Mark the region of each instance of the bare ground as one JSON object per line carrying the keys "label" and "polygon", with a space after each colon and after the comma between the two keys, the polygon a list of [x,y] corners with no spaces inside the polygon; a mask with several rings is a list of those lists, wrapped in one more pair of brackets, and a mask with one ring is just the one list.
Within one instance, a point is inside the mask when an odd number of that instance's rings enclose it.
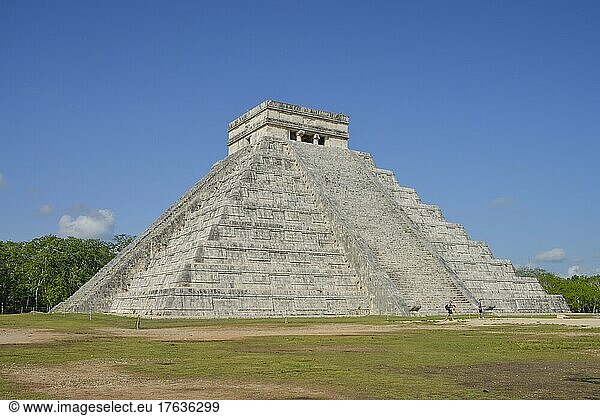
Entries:
{"label": "bare ground", "polygon": [[84,337],[86,335],[80,334],[68,334],[59,332],[49,329],[32,328],[24,329],[14,329],[0,329],[0,345],[44,343],[57,341]]}
{"label": "bare ground", "polygon": [[154,329],[143,329],[101,328],[96,331],[99,333],[127,337],[141,337],[155,340],[170,341],[200,341],[237,340],[252,337],[286,336],[301,335],[358,335],[394,332],[407,327],[411,324],[392,324],[383,326],[366,324],[344,324],[328,323],[326,324],[314,324],[303,326],[287,326],[283,324],[279,326],[261,326],[257,328],[249,326],[205,327],[189,327]]}
{"label": "bare ground", "polygon": [[465,320],[466,325],[471,326],[507,325],[508,324],[535,325],[561,325],[575,327],[600,328],[600,318],[576,318],[560,317],[552,318],[542,317],[538,318],[534,317],[513,317],[509,318],[496,318],[474,319]]}
{"label": "bare ground", "polygon": [[[332,323],[297,326],[283,324],[278,325],[254,327],[250,326],[204,327],[189,327],[154,329],[146,329],[100,328],[96,331],[102,334],[127,337],[140,337],[165,341],[186,341],[237,340],[252,337],[308,335],[359,335],[389,333],[411,328],[418,328],[422,329],[424,324],[419,321],[403,321],[399,323],[382,325],[362,324],[344,324]],[[479,319],[475,318],[450,321],[441,320],[435,323],[437,328],[452,329],[465,329],[481,327],[513,324],[530,325],[562,325],[583,328],[600,328],[600,318],[582,318],[578,319],[556,318],[493,318]]]}

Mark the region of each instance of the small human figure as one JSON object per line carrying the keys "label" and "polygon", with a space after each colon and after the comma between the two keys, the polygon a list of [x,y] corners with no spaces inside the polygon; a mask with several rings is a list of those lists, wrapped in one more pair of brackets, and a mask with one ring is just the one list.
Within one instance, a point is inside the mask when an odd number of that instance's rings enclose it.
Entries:
{"label": "small human figure", "polygon": [[482,299],[478,299],[478,311],[479,315],[478,317],[479,319],[483,319],[484,315],[484,311],[483,306]]}
{"label": "small human figure", "polygon": [[445,305],[445,309],[446,309],[448,316],[447,314],[446,320],[453,320],[453,315],[456,307],[451,299],[449,303]]}

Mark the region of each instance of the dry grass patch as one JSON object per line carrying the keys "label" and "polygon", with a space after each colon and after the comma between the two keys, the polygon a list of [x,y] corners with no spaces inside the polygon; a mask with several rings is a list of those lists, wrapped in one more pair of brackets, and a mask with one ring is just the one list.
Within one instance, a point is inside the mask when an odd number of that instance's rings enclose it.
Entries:
{"label": "dry grass patch", "polygon": [[414,370],[420,375],[425,374],[446,377],[449,381],[449,387],[458,385],[479,390],[483,392],[493,392],[508,397],[522,399],[542,399],[546,400],[559,399],[563,400],[578,399],[600,399],[600,362],[596,361],[581,360],[572,362],[544,362],[517,363],[513,362],[441,368],[422,367]]}
{"label": "dry grass patch", "polygon": [[20,386],[43,396],[56,397],[63,399],[121,399],[146,400],[179,399],[276,399],[345,399],[343,395],[330,391],[324,392],[317,389],[311,389],[288,384],[284,382],[273,383],[252,381],[233,381],[215,379],[189,378],[173,380],[140,376],[127,371],[127,366],[134,363],[120,362],[88,361],[65,366],[38,367],[34,366],[12,367],[2,371],[2,375],[9,378]]}

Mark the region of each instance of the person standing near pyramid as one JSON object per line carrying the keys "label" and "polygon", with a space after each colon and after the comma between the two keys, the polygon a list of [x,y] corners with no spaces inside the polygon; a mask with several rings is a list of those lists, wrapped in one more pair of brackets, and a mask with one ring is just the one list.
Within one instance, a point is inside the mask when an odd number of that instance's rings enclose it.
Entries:
{"label": "person standing near pyramid", "polygon": [[456,307],[452,300],[450,300],[448,304],[444,306],[448,314],[446,319],[449,320],[453,320],[453,315]]}

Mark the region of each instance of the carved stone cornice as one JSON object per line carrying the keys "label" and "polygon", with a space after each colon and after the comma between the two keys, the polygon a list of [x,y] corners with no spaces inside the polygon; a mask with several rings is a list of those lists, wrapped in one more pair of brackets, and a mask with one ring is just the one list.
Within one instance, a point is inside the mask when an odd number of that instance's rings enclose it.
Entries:
{"label": "carved stone cornice", "polygon": [[266,100],[248,111],[228,124],[228,131],[230,131],[241,124],[252,118],[261,112],[267,109],[273,109],[285,113],[305,115],[320,119],[328,119],[332,121],[345,124],[349,124],[349,116],[341,113],[334,113],[286,103],[270,100]]}
{"label": "carved stone cornice", "polygon": [[274,101],[268,99],[228,124],[228,146],[251,134],[264,126],[272,126],[286,129],[291,131],[304,130],[312,134],[318,134],[348,141],[349,135],[348,130],[349,116],[339,113],[335,113]]}

